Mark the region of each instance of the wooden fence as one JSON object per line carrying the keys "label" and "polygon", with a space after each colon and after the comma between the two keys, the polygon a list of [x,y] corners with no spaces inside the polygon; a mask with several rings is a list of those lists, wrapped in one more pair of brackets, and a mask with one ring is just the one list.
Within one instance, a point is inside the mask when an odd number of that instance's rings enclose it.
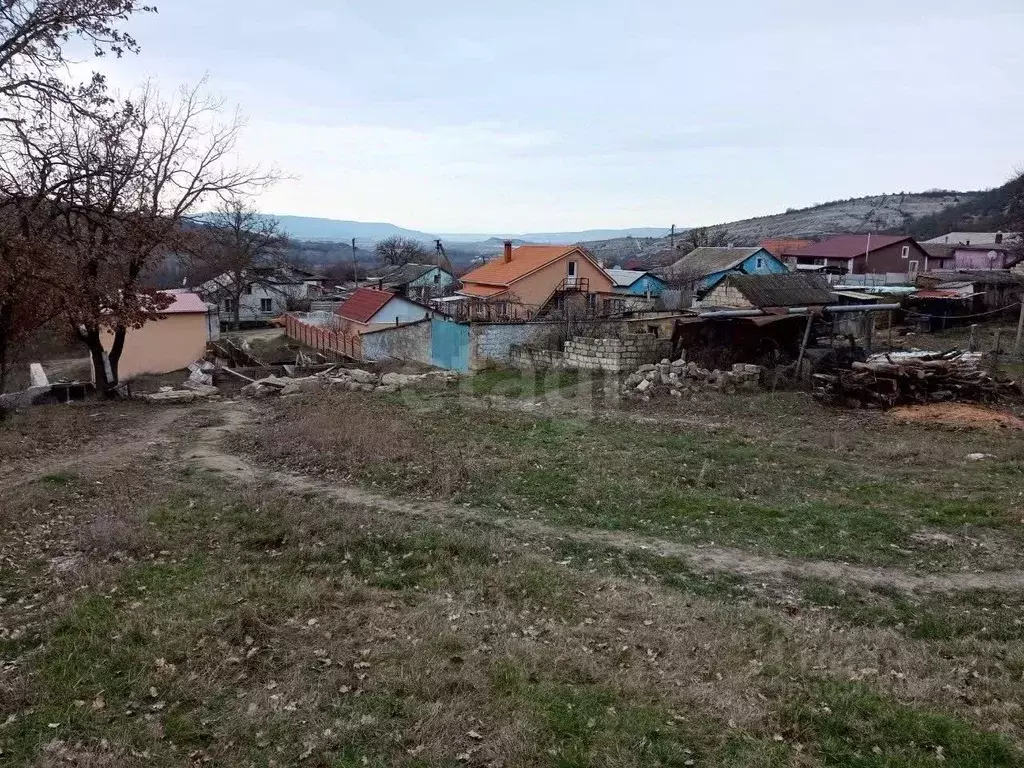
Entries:
{"label": "wooden fence", "polygon": [[321,352],[330,353],[358,360],[363,360],[361,336],[354,333],[346,333],[342,331],[306,323],[290,312],[286,317],[286,333],[288,337]]}

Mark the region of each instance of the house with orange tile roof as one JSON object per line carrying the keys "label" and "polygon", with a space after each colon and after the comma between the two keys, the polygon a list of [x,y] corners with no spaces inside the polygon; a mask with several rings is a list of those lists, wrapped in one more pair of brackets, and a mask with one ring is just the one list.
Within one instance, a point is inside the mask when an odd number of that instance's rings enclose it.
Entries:
{"label": "house with orange tile roof", "polygon": [[470,316],[505,317],[512,319],[528,319],[553,312],[568,311],[569,307],[576,306],[591,313],[601,310],[615,289],[613,279],[586,250],[578,246],[542,245],[524,245],[514,249],[510,241],[506,241],[501,255],[464,275],[459,295],[470,299]]}

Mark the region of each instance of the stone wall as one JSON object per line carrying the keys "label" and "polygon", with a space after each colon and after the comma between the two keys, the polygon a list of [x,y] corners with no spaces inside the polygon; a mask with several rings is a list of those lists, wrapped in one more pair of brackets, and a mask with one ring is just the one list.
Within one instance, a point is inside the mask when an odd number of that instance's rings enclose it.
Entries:
{"label": "stone wall", "polygon": [[526,370],[558,370],[566,368],[563,351],[551,349],[540,349],[515,345],[510,348],[509,364],[514,368]]}
{"label": "stone wall", "polygon": [[507,323],[472,323],[470,330],[470,370],[478,370],[490,364],[511,365],[511,349],[515,346],[530,346],[536,348],[546,348],[552,345],[565,325],[562,321],[549,322]]}
{"label": "stone wall", "polygon": [[367,332],[361,335],[363,358],[371,361],[400,360],[411,361],[431,365],[431,322],[427,320],[417,322],[385,328],[379,330]]}
{"label": "stone wall", "polygon": [[694,303],[695,308],[720,307],[743,308],[753,308],[752,304],[732,283],[729,278],[726,278],[702,299]]}
{"label": "stone wall", "polygon": [[563,354],[565,367],[573,369],[588,370],[599,370],[613,373],[631,371],[643,364],[658,361],[671,353],[671,341],[646,334],[620,338],[597,339],[577,337],[566,343]]}

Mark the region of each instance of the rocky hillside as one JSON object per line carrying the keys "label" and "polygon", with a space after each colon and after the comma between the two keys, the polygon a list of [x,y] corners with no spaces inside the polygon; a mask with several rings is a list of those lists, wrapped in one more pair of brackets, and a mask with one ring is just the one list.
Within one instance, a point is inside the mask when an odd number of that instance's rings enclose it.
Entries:
{"label": "rocky hillside", "polygon": [[[712,230],[727,230],[729,242],[739,245],[754,245],[767,238],[788,237],[817,239],[831,234],[844,233],[910,231],[914,222],[956,207],[969,205],[986,193],[975,192],[935,191],[926,193],[882,195],[836,201],[801,209],[789,209],[785,213],[736,221],[708,227]],[[597,256],[607,262],[634,262],[640,265],[656,264],[659,256],[669,249],[669,238],[619,238],[587,243],[587,247]]]}

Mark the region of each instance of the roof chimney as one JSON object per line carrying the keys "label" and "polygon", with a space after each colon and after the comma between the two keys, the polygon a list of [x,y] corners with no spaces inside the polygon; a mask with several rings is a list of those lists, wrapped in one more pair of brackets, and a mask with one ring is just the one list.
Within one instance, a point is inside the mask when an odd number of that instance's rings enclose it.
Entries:
{"label": "roof chimney", "polygon": [[504,253],[503,257],[504,263],[510,263],[512,259],[512,241],[507,239],[504,243]]}

